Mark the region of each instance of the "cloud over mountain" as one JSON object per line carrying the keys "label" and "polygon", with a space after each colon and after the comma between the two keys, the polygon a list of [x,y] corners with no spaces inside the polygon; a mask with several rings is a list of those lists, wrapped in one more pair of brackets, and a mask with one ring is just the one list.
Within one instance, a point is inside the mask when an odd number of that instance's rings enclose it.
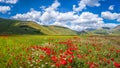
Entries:
{"label": "cloud over mountain", "polygon": [[[84,8],[87,6],[93,7],[96,6],[96,7],[100,6],[99,0],[81,0],[79,4],[79,7],[78,8],[74,7],[72,8],[76,8],[72,10],[74,11],[62,12],[58,11],[59,7],[61,6],[60,2],[59,2],[56,0],[53,4],[46,8],[45,6],[43,7],[42,5],[42,11],[40,11],[32,9],[28,12],[26,13],[22,13],[24,14],[19,13],[14,16],[11,17],[11,18],[19,20],[21,20],[34,21],[40,24],[45,25],[58,25],[67,27],[71,29],[79,31],[89,28],[93,28],[93,29],[105,26],[112,27],[116,26],[116,24],[112,23],[107,23],[107,25],[104,21],[104,18],[111,19],[117,19],[119,21],[118,16],[120,16],[116,13],[113,13],[113,14],[109,12],[102,12],[101,15],[103,17],[101,17],[97,14],[91,13],[93,12],[85,11],[87,12],[82,12],[79,14],[76,13],[76,11],[80,11],[84,9],[82,8],[81,7],[81,3],[83,4]],[[108,16],[109,13],[112,16]],[[82,9],[79,9],[80,8]],[[117,18],[116,17],[117,15]]]}

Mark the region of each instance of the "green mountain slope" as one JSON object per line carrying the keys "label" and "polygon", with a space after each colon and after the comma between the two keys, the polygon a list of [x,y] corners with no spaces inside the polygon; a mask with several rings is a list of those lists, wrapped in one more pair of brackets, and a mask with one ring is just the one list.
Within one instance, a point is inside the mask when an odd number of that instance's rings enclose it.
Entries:
{"label": "green mountain slope", "polygon": [[113,34],[120,35],[120,25],[117,26],[110,31],[112,35]]}
{"label": "green mountain slope", "polygon": [[93,30],[84,30],[84,34],[88,34],[97,35],[120,35],[120,25],[117,26],[111,29],[108,27],[103,27]]}
{"label": "green mountain slope", "polygon": [[89,30],[91,29],[88,30],[84,30],[85,35],[86,34],[99,35],[109,35],[109,31],[112,30],[108,27],[100,27],[102,28],[93,29]]}
{"label": "green mountain slope", "polygon": [[[0,34],[42,34],[44,33],[40,32],[41,31],[30,26],[24,24],[25,22],[20,21],[14,20],[4,19],[0,19]],[[26,22],[26,23],[30,23],[28,22]]]}
{"label": "green mountain slope", "polygon": [[102,35],[100,34],[104,35],[108,35],[109,34],[109,30],[105,29],[97,29],[93,31],[91,31],[88,33],[95,34]]}
{"label": "green mountain slope", "polygon": [[20,21],[16,20],[4,19],[0,18],[0,34],[33,34],[48,35],[77,35],[77,32],[72,30],[65,27],[57,26],[48,26],[40,25],[34,22],[28,21]]}

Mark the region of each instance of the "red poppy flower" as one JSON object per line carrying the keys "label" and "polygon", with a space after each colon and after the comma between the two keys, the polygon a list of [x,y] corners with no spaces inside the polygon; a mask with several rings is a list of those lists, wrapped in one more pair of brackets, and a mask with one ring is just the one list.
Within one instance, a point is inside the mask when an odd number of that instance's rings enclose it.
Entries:
{"label": "red poppy flower", "polygon": [[58,62],[54,65],[57,67],[61,66],[60,65],[60,63]]}
{"label": "red poppy flower", "polygon": [[114,61],[114,58],[111,58],[112,61]]}
{"label": "red poppy flower", "polygon": [[57,62],[58,58],[56,56],[52,56],[51,59],[53,62]]}
{"label": "red poppy flower", "polygon": [[68,68],[73,68],[70,66],[68,66]]}
{"label": "red poppy flower", "polygon": [[96,65],[92,64],[91,63],[90,68],[95,68],[95,66]]}
{"label": "red poppy flower", "polygon": [[63,59],[61,61],[60,59],[60,63],[63,65],[66,65],[68,63]]}
{"label": "red poppy flower", "polygon": [[39,58],[42,59],[45,57],[42,55],[40,55]]}
{"label": "red poppy flower", "polygon": [[98,67],[98,64],[97,64],[93,62],[87,62],[87,63],[89,66],[89,68],[93,68]]}
{"label": "red poppy flower", "polygon": [[27,59],[31,61],[33,59],[31,58]]}
{"label": "red poppy flower", "polygon": [[93,50],[89,50],[87,51],[91,53],[92,51]]}
{"label": "red poppy flower", "polygon": [[78,54],[77,56],[78,58],[82,58],[82,55]]}
{"label": "red poppy flower", "polygon": [[117,68],[120,68],[120,63],[114,62],[114,66]]}
{"label": "red poppy flower", "polygon": [[73,59],[72,61],[72,58],[68,58],[68,62],[71,63],[72,63]]}
{"label": "red poppy flower", "polygon": [[63,53],[63,50],[60,50],[60,53]]}
{"label": "red poppy flower", "polygon": [[73,55],[73,52],[69,50],[67,50],[67,54]]}
{"label": "red poppy flower", "polygon": [[74,59],[76,57],[74,55],[70,58]]}

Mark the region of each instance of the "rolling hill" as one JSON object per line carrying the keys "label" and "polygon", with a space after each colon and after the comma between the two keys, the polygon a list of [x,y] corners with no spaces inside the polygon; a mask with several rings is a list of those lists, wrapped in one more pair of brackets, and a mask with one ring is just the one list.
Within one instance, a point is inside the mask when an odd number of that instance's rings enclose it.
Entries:
{"label": "rolling hill", "polygon": [[77,32],[65,27],[57,26],[50,26],[40,25],[34,22],[30,21],[21,21],[17,20],[5,19],[0,18],[0,35],[8,34],[13,35],[13,34],[17,35],[26,34],[32,34],[47,35],[77,35]]}
{"label": "rolling hill", "polygon": [[111,34],[115,35],[113,34],[120,35],[120,25],[117,26],[110,31],[111,33]]}
{"label": "rolling hill", "polygon": [[103,27],[91,30],[93,29],[89,30],[91,29],[88,30],[88,29],[82,31],[83,34],[87,34],[98,35],[120,35],[120,25],[119,25],[115,27],[111,29],[112,28],[107,27]]}
{"label": "rolling hill", "polygon": [[80,32],[75,31],[65,27],[60,26],[56,26],[52,25],[51,26],[41,25],[35,22],[29,21],[24,21],[16,20],[6,19],[0,18],[0,35],[6,35],[4,34],[12,35],[16,35],[31,34],[46,35],[76,35],[85,34],[100,35],[120,35],[120,25],[116,26],[115,28],[111,29],[108,27],[103,27],[96,29],[87,29]]}
{"label": "rolling hill", "polygon": [[112,30],[108,27],[100,27],[102,28],[98,28],[94,30],[90,31],[88,31],[89,34],[93,34],[100,35],[108,35],[110,30]]}
{"label": "rolling hill", "polygon": [[79,33],[79,34],[83,34],[96,35],[108,35],[109,33],[110,28],[108,27],[100,27],[102,28],[92,29],[94,28],[89,28],[84,30],[80,32]]}

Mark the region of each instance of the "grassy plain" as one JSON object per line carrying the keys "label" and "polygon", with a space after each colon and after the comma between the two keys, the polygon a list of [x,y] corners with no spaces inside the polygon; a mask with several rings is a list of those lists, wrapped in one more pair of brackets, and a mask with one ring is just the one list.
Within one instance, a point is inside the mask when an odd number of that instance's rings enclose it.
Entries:
{"label": "grassy plain", "polygon": [[24,35],[20,36],[20,35],[13,36],[9,36],[5,35],[6,36],[0,36],[0,68],[120,68],[120,36],[50,36],[28,35]]}

